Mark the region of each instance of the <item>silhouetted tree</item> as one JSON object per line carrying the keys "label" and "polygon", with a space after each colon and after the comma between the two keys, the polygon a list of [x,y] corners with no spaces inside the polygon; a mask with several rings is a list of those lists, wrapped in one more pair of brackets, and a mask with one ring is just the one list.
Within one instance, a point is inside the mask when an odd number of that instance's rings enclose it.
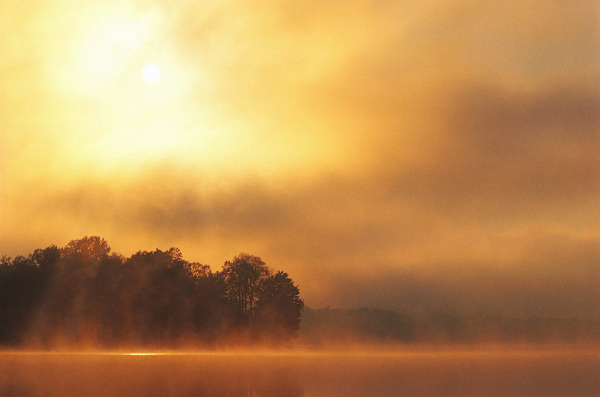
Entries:
{"label": "silhouetted tree", "polygon": [[186,268],[189,273],[196,281],[207,278],[211,275],[210,266],[195,262],[190,262],[192,263],[187,263]]}
{"label": "silhouetted tree", "polygon": [[254,309],[259,296],[258,295],[261,280],[270,275],[270,270],[260,258],[246,253],[242,253],[235,257],[232,262],[226,261],[223,267],[223,273],[225,282],[227,297],[235,306],[238,312],[245,317],[252,317],[254,313]]}
{"label": "silhouetted tree", "polygon": [[205,341],[210,342],[223,338],[235,332],[238,321],[236,313],[236,309],[227,298],[224,274],[220,272],[213,273],[209,271],[206,275],[194,278],[195,286],[192,298],[193,309],[192,314],[192,322],[196,331]]}
{"label": "silhouetted tree", "polygon": [[37,249],[31,254],[31,258],[36,264],[45,277],[48,277],[56,271],[56,268],[61,258],[61,251],[56,245],[52,245],[44,249]]}
{"label": "silhouetted tree", "polygon": [[12,260],[9,257],[3,256],[0,262],[0,341],[6,344],[15,345],[21,342],[32,314],[34,308],[39,298],[41,287],[41,279],[36,264],[31,258],[27,258],[23,256],[18,256]]}
{"label": "silhouetted tree", "polygon": [[299,328],[301,313],[304,306],[304,302],[300,297],[298,288],[289,277],[287,273],[280,271],[275,274],[262,279],[259,285],[259,298],[256,305],[256,322],[259,327],[271,334],[280,338],[287,339],[294,335]]}
{"label": "silhouetted tree", "polygon": [[98,262],[109,254],[110,250],[111,250],[107,242],[102,238],[98,236],[86,237],[85,238],[70,241],[62,250],[62,254],[64,258],[75,257],[83,261]]}
{"label": "silhouetted tree", "polygon": [[41,334],[48,339],[53,338],[55,333],[68,341],[81,341],[94,338],[98,335],[93,335],[101,323],[98,317],[99,313],[105,311],[99,302],[101,293],[107,285],[97,285],[98,276],[103,274],[106,284],[113,278],[102,269],[109,260],[110,247],[105,240],[97,236],[86,237],[70,241],[61,251],[60,259],[49,276],[48,287],[44,292],[44,298],[39,321]]}
{"label": "silhouetted tree", "polygon": [[243,253],[223,265],[223,271],[213,273],[207,265],[185,261],[179,249],[140,251],[128,258],[112,253],[109,244],[99,236],[86,237],[70,241],[63,249],[53,246],[36,250],[27,257],[0,257],[0,345],[17,345],[27,340],[49,348],[56,345],[98,344],[104,346],[147,344],[171,345],[181,338],[194,337],[210,342],[234,336],[241,332],[248,336],[249,331],[270,332],[277,337],[286,338],[297,329],[302,302],[299,298],[297,288],[285,273],[272,274],[264,262],[258,257]]}
{"label": "silhouetted tree", "polygon": [[126,299],[129,303],[133,319],[133,326],[139,333],[143,342],[164,342],[175,339],[182,335],[189,322],[191,307],[191,297],[194,287],[194,281],[187,269],[187,264],[178,248],[172,248],[166,251],[157,250],[153,251],[140,251],[126,261],[125,283],[130,290]]}
{"label": "silhouetted tree", "polygon": [[[72,241],[62,248],[51,246],[33,251],[29,256],[0,257],[0,346],[14,346],[37,341],[39,347],[67,346],[72,347],[85,343],[108,347],[119,346],[156,345],[171,346],[188,337],[210,343],[243,335],[262,341],[284,341],[293,336],[298,329],[304,305],[297,287],[286,272],[273,273],[259,257],[244,253],[225,263],[222,270],[213,273],[207,265],[185,261],[179,249],[140,251],[128,258],[113,253],[105,240],[96,235]],[[364,308],[347,310],[304,310],[303,322],[304,337],[315,342],[326,339],[339,341],[360,339],[411,342],[530,342],[599,341],[600,337],[600,321],[533,317],[527,318],[513,318],[501,316],[468,316],[444,312],[424,313],[417,316],[401,315],[395,312]]]}

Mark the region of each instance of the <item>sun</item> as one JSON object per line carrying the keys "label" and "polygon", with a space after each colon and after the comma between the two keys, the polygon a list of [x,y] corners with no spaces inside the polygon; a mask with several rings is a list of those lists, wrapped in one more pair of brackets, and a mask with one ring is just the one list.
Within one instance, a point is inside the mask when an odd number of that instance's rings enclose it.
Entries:
{"label": "sun", "polygon": [[157,65],[153,64],[147,64],[142,70],[142,77],[146,82],[150,83],[154,83],[158,81],[160,79],[161,75],[161,70]]}

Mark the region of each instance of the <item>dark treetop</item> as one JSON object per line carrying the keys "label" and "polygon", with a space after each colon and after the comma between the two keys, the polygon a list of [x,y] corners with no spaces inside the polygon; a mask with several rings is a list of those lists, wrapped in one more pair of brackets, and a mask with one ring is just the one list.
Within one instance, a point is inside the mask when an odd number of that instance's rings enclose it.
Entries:
{"label": "dark treetop", "polygon": [[299,296],[299,289],[285,272],[274,272],[258,257],[244,253],[225,263],[221,271],[212,272],[209,266],[184,260],[179,249],[140,251],[128,258],[112,253],[106,241],[97,235],[72,241],[62,248],[54,246],[36,250],[27,257],[19,256],[13,259],[3,256],[0,263],[0,344],[6,346],[31,346],[41,348],[86,346],[94,347],[177,346],[203,346],[228,343],[245,344],[260,342],[274,344],[283,343],[296,335],[304,303]]}

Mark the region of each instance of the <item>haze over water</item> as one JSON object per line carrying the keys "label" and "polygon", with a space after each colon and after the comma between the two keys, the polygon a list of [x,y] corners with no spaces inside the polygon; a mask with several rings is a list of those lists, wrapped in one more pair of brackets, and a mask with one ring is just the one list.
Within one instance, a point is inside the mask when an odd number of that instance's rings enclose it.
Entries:
{"label": "haze over water", "polygon": [[[600,1],[490,0],[467,1],[365,0],[316,1],[274,0],[254,4],[243,0],[0,1],[0,266],[6,283],[0,285],[0,339],[6,346],[45,349],[88,346],[157,346],[153,341],[184,343],[192,323],[193,334],[219,339],[228,305],[206,305],[213,284],[183,283],[168,264],[169,279],[144,264],[127,273],[122,266],[133,256],[184,258],[205,276],[242,251],[259,256],[271,267],[285,270],[307,308],[300,330],[314,347],[331,336],[341,348],[358,334],[369,340],[427,343],[598,343],[600,333]],[[410,347],[411,351],[234,353],[137,355],[81,353],[0,352],[0,396],[376,396],[600,396],[600,355],[598,349],[505,347],[489,350]],[[43,272],[38,249],[53,251],[82,236],[101,236],[111,243],[110,260],[87,266],[73,260],[73,271]],[[237,306],[248,320],[254,307]],[[229,294],[210,294],[217,303]]]}
{"label": "haze over water", "polygon": [[219,268],[225,259],[246,251],[291,274],[309,307],[371,307],[404,311],[450,310],[516,316],[600,318],[600,156],[600,30],[598,1],[409,1],[386,0],[312,1],[272,0],[257,6],[241,0],[165,1],[114,1],[44,0],[30,6],[21,0],[0,1],[0,255],[17,256],[88,235],[100,235],[112,244],[113,251],[128,256],[137,251],[179,247],[187,259]]}
{"label": "haze over water", "polygon": [[595,396],[600,395],[600,350],[539,349],[529,348],[496,350],[492,349],[445,350],[439,347],[431,350],[392,351],[316,352],[269,352],[161,354],[143,353],[3,353],[0,357],[0,395],[5,396],[141,396],[174,396],[253,397],[382,396]]}

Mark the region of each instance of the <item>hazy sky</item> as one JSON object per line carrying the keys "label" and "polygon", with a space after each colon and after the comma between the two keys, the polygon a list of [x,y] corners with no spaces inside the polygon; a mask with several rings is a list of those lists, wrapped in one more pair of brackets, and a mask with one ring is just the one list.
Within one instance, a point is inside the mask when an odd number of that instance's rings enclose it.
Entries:
{"label": "hazy sky", "polygon": [[[262,257],[272,268],[288,270],[309,306],[374,307],[416,311],[435,309],[526,315],[600,316],[600,1],[250,1],[1,1],[0,8],[0,253],[13,256],[87,235],[102,235],[115,251],[128,256],[140,249],[180,247],[186,259],[207,263],[215,270],[242,250]],[[142,68],[155,63],[163,73],[155,83],[143,81]]]}

